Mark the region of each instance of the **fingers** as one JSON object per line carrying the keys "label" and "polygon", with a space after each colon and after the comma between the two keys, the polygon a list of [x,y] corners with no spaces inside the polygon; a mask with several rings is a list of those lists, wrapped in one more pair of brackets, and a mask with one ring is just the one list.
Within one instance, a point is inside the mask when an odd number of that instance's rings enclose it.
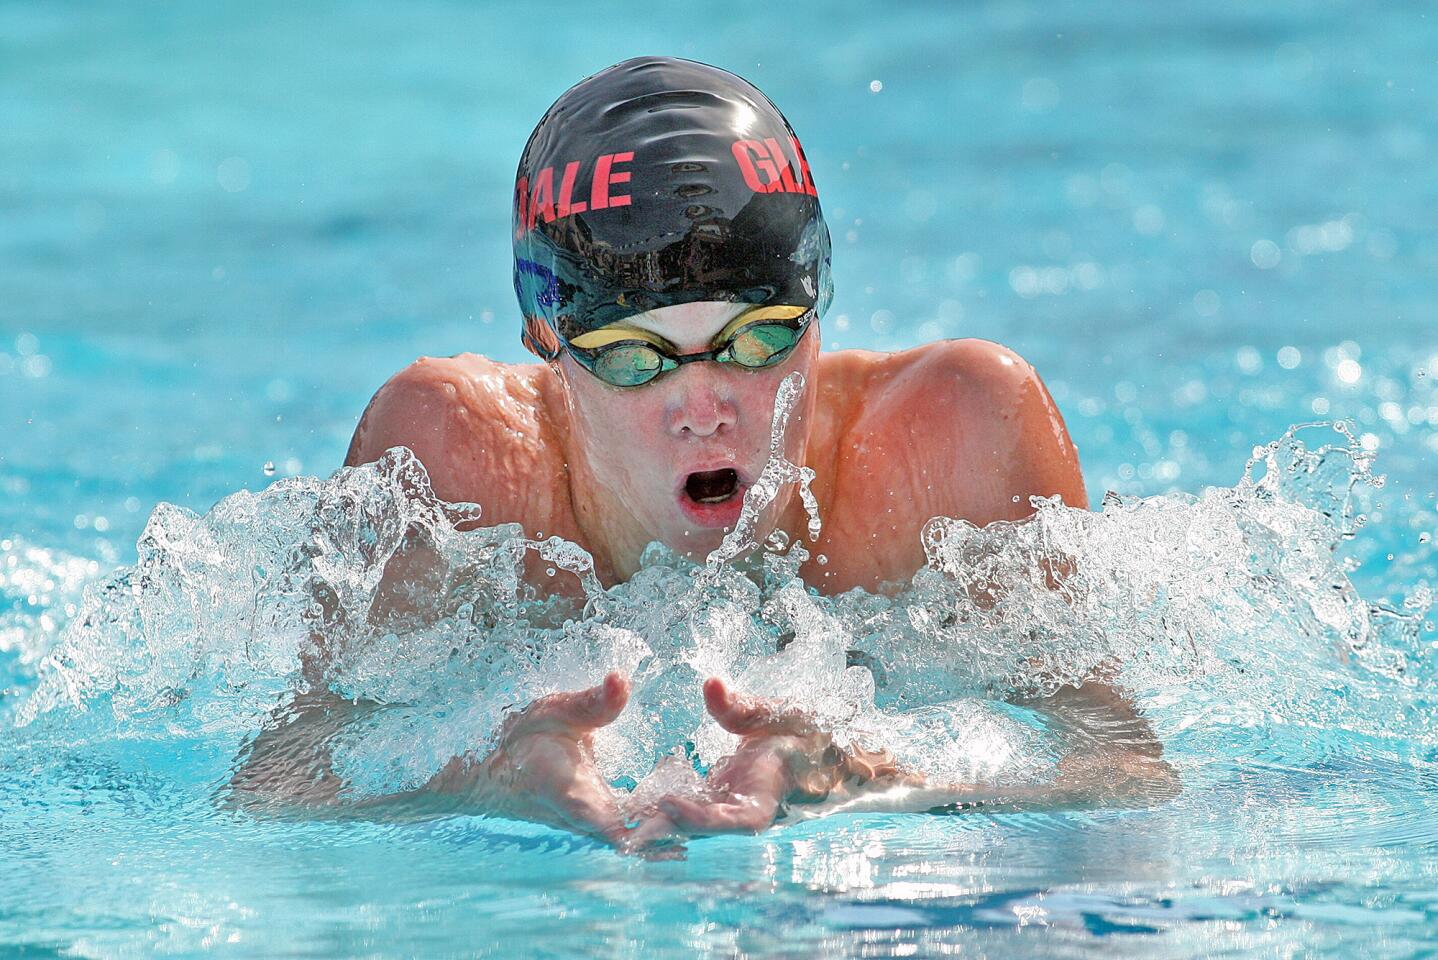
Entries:
{"label": "fingers", "polygon": [[926,782],[922,774],[912,773],[903,768],[889,750],[883,749],[877,751],[869,750],[857,745],[851,745],[847,752],[847,775],[851,777],[860,785],[876,781],[883,781],[887,783],[902,783],[913,786],[921,786]]}
{"label": "fingers", "polygon": [[626,833],[615,845],[621,853],[636,855],[647,860],[684,860],[687,850],[683,842],[684,836],[668,816],[661,812],[653,811]]}
{"label": "fingers", "polygon": [[534,735],[521,737],[501,755],[500,765],[506,775],[495,804],[509,814],[558,826],[573,832],[595,836],[614,844],[627,830],[614,792],[595,769],[592,761],[566,731],[550,731]]}
{"label": "fingers", "polygon": [[814,732],[814,725],[806,715],[798,711],[777,712],[772,705],[762,700],[745,696],[730,690],[722,680],[712,676],[703,684],[703,693],[707,710],[726,731],[742,736],[769,735],[792,735],[803,736]]}
{"label": "fingers", "polygon": [[577,696],[571,710],[571,722],[580,729],[592,730],[612,723],[624,709],[630,694],[631,686],[630,681],[618,672],[610,671],[601,683]]}
{"label": "fingers", "polygon": [[778,808],[777,800],[773,798],[738,797],[726,800],[703,802],[684,797],[670,796],[659,800],[658,807],[676,826],[693,834],[756,833],[763,831],[773,824]]}
{"label": "fingers", "polygon": [[579,733],[605,726],[617,718],[626,704],[630,693],[630,681],[618,672],[610,672],[601,683],[582,691],[551,694],[536,701],[515,718],[508,732],[509,737],[524,736],[541,732],[564,730]]}

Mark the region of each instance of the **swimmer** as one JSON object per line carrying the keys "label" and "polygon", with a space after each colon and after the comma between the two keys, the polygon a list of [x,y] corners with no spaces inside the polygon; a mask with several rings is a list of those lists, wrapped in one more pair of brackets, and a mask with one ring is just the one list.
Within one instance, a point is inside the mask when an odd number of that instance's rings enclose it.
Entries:
{"label": "swimmer", "polygon": [[[402,444],[423,462],[439,497],[480,504],[486,523],[518,522],[530,537],[557,535],[584,546],[606,586],[633,576],[645,546],[655,541],[701,561],[737,521],[744,498],[769,455],[772,410],[780,380],[797,371],[807,384],[786,433],[787,457],[813,468],[824,527],[800,575],[819,591],[878,590],[907,581],[925,562],[919,531],[935,515],[985,524],[1030,515],[1030,496],[1059,497],[1070,506],[1088,506],[1076,448],[1039,374],[1016,353],[983,340],[945,340],[897,353],[820,350],[822,318],[831,300],[830,240],[807,156],[787,120],[760,90],[724,70],[685,60],[649,56],[620,63],[577,84],[555,102],[530,136],[519,163],[513,207],[514,284],[522,316],[521,339],[539,362],[514,366],[471,354],[416,360],[379,389],[356,429],[345,463],[361,465]],[[710,771],[708,802],[666,797],[635,826],[594,769],[587,738],[624,709],[628,679],[613,674],[592,690],[548,696],[508,722],[492,755],[456,758],[420,794],[484,799],[490,810],[553,823],[632,848],[708,833],[761,830],[801,796],[848,803],[868,791],[901,789],[927,806],[978,801],[972,789],[924,785],[884,757],[837,750],[806,718],[775,711],[711,679],[701,691],[709,713],[743,740],[739,752]],[[1089,786],[1167,777],[1147,724],[1112,687],[1095,682],[1056,697],[1046,708],[1097,717],[1110,734],[1102,772],[1089,768]],[[780,529],[796,539],[807,530],[807,516],[791,485],[763,514],[756,540]],[[422,559],[395,562],[386,578],[404,579]],[[267,781],[252,753],[247,783]],[[1044,796],[1072,796],[1073,777]],[[537,560],[529,575],[553,591]],[[985,801],[1023,801],[1011,792]]]}

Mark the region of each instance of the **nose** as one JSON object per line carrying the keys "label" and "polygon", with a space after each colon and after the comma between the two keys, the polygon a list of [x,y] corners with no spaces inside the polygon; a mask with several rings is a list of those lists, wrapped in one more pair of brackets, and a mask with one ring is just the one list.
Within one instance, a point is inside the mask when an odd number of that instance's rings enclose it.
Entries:
{"label": "nose", "polygon": [[672,391],[666,410],[669,430],[676,437],[706,437],[730,431],[736,425],[738,412],[723,370],[706,369],[718,365],[707,363],[696,363],[669,374]]}

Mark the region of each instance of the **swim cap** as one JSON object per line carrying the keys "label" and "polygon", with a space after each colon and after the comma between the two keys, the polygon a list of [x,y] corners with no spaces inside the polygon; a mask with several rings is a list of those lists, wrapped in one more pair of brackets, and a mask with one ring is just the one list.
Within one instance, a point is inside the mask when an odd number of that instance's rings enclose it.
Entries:
{"label": "swim cap", "polygon": [[805,154],[786,119],[765,95],[742,78],[706,64],[666,57],[642,57],[619,63],[576,84],[551,106],[529,138],[518,166],[513,216],[514,283],[524,321],[523,343],[546,360],[558,356],[559,342],[651,309],[700,300],[813,307],[822,315],[832,297],[829,236]]}

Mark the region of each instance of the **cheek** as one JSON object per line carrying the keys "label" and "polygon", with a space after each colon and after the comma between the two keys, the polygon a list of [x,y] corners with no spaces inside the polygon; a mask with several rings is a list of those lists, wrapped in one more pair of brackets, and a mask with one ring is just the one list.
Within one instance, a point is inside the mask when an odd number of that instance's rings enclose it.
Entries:
{"label": "cheek", "polygon": [[782,374],[766,371],[758,374],[746,373],[736,379],[734,394],[742,430],[745,435],[763,434],[767,438],[772,419],[776,395],[782,379]]}
{"label": "cheek", "polygon": [[663,442],[663,402],[651,391],[617,391],[598,385],[586,385],[570,389],[570,404],[575,430],[592,466],[601,473],[613,476],[641,473],[651,458],[645,455],[656,450]]}
{"label": "cheek", "polygon": [[798,371],[804,378],[804,386],[798,402],[792,404],[788,435],[792,437],[796,433],[797,421],[807,420],[806,414],[812,410],[815,393],[814,370],[814,350],[807,341],[788,361],[773,368],[753,373],[744,374],[734,394],[739,401],[746,434],[761,433],[767,445],[775,410],[775,403],[779,388],[786,377]]}
{"label": "cheek", "polygon": [[656,432],[659,414],[652,405],[640,399],[616,393],[604,393],[588,398],[584,404],[582,413],[586,435],[605,438],[606,444],[616,438],[632,439],[637,442]]}

